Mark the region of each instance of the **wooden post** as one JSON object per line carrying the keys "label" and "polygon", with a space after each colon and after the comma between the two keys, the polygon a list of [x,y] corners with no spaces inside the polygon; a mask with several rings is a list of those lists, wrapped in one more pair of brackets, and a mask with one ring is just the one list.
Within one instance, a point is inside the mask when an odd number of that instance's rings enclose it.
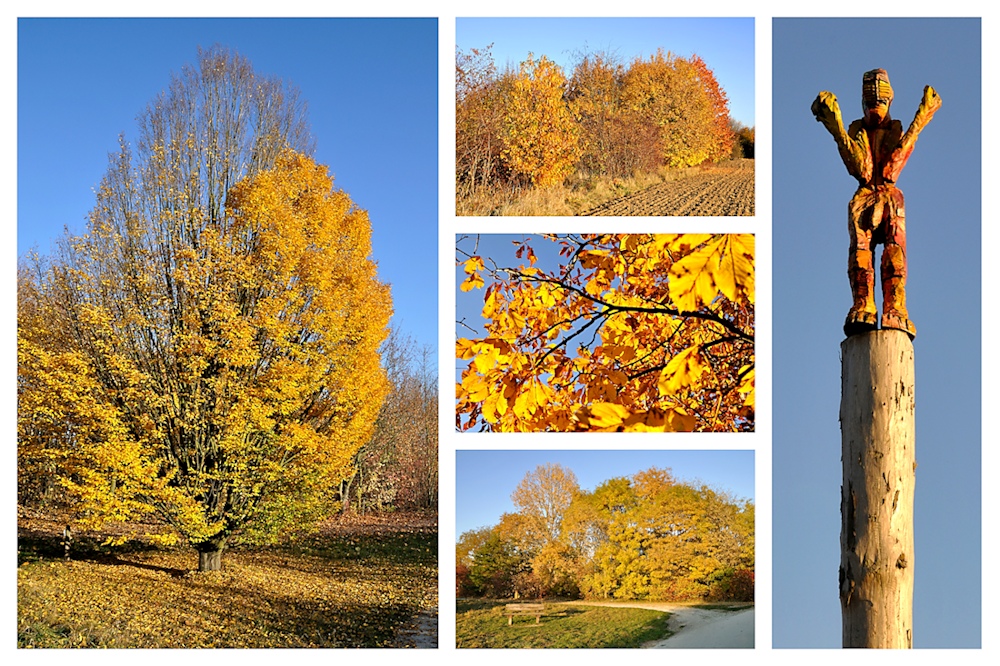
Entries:
{"label": "wooden post", "polygon": [[70,554],[72,542],[72,534],[71,527],[68,523],[64,529],[62,543],[64,550],[64,560],[68,562],[70,559]]}
{"label": "wooden post", "polygon": [[912,604],[914,573],[913,510],[915,472],[914,353],[910,337],[902,330],[884,329],[848,337],[842,344],[842,399],[840,412],[843,466],[840,589],[843,647],[912,648]]}

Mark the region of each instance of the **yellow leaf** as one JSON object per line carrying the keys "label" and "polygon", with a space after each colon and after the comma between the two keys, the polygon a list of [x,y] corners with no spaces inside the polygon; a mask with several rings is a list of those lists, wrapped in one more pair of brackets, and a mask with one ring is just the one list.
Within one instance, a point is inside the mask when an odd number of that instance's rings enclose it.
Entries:
{"label": "yellow leaf", "polygon": [[751,234],[735,234],[727,237],[729,242],[728,260],[733,276],[736,289],[732,295],[726,294],[730,300],[736,300],[739,292],[745,294],[748,302],[755,303],[755,237]]}
{"label": "yellow leaf", "polygon": [[[755,401],[755,369],[750,369],[743,378],[738,388],[738,392],[745,395],[744,406],[754,407]],[[745,366],[739,371],[742,373],[748,368]]]}
{"label": "yellow leaf", "polygon": [[468,274],[472,274],[485,268],[483,260],[478,256],[472,256],[463,263],[464,271]]}
{"label": "yellow leaf", "polygon": [[668,430],[674,432],[692,432],[695,428],[696,420],[694,416],[687,413],[680,409],[676,409],[669,412],[667,416]]}
{"label": "yellow leaf", "polygon": [[476,273],[472,273],[460,284],[460,289],[465,292],[471,291],[473,289],[481,287],[484,285],[484,280]]}
{"label": "yellow leaf", "polygon": [[675,355],[661,372],[658,387],[660,396],[674,395],[685,388],[696,388],[701,376],[710,368],[701,361],[697,345],[687,348]]}
{"label": "yellow leaf", "polygon": [[669,276],[669,291],[671,299],[680,311],[696,311],[700,306],[710,304],[719,293],[714,274],[714,269],[718,264],[718,252],[722,239],[718,238],[713,242],[709,242],[676,261],[671,266]]}
{"label": "yellow leaf", "polygon": [[616,427],[620,425],[629,417],[630,413],[628,409],[621,405],[605,402],[593,404],[590,409],[590,426],[600,428]]}
{"label": "yellow leaf", "polygon": [[462,378],[461,387],[465,390],[468,400],[472,402],[480,402],[486,399],[490,392],[490,387],[482,376],[472,373],[468,373]]}

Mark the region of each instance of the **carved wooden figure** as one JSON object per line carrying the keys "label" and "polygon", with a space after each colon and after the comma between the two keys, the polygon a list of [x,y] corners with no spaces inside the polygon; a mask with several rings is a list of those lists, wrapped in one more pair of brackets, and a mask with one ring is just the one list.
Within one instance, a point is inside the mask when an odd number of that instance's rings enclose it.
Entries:
{"label": "carved wooden figure", "polygon": [[874,293],[874,245],[883,244],[880,276],[883,295],[882,327],[906,331],[912,340],[915,335],[915,327],[908,317],[905,302],[906,258],[904,197],[895,183],[913,150],[917,137],[941,106],[941,99],[932,87],[925,86],[921,103],[908,129],[903,133],[901,123],[888,115],[893,95],[886,70],[875,69],[864,73],[862,91],[864,115],[845,130],[836,96],[828,91],[821,92],[811,106],[812,113],[833,136],[848,172],[858,180],[859,187],[850,201],[848,210],[850,242],[848,273],[852,291],[853,303],[844,325],[845,334],[850,336],[877,328],[877,312]]}

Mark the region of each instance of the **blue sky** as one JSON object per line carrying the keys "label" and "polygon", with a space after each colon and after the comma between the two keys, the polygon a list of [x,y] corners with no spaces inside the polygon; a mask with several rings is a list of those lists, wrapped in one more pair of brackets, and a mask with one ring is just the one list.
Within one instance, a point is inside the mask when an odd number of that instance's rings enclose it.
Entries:
{"label": "blue sky", "polygon": [[637,57],[647,59],[660,48],[682,57],[701,56],[729,97],[730,115],[747,126],[754,126],[754,20],[750,18],[460,18],[456,22],[456,46],[464,52],[493,44],[491,52],[499,70],[508,64],[515,68],[532,52],[536,58],[543,54],[561,66],[567,77],[571,75],[573,66],[583,52],[605,52],[618,55],[626,66]]}
{"label": "blue sky", "polygon": [[841,626],[838,587],[841,470],[839,425],[840,375],[839,346],[851,297],[846,273],[848,241],[846,211],[857,182],[846,173],[832,138],[810,113],[810,103],[822,89],[837,94],[846,123],[861,116],[861,74],[876,67],[887,69],[895,95],[890,114],[908,127],[927,83],[936,87],[944,105],[921,135],[897,184],[906,197],[908,262],[907,305],[916,328],[916,449],[914,647],[975,647],[981,644],[981,254],[981,120],[980,23],[976,20],[786,20],[773,22],[773,307],[774,311],[773,552],[774,647],[839,647]]}
{"label": "blue sky", "polygon": [[616,477],[629,476],[652,467],[669,468],[676,479],[699,486],[705,484],[717,490],[729,491],[736,499],[754,500],[754,452],[744,450],[697,451],[577,450],[503,450],[477,451],[459,450],[456,454],[456,538],[466,531],[498,524],[501,514],[515,510],[509,496],[526,475],[545,463],[555,463],[573,471],[581,488],[590,491],[604,481]]}
{"label": "blue sky", "polygon": [[196,63],[198,47],[227,46],[248,58],[258,73],[277,77],[296,86],[307,103],[318,162],[329,166],[337,187],[346,191],[357,206],[368,210],[373,227],[373,257],[378,261],[380,279],[392,285],[395,312],[393,324],[422,344],[437,348],[437,90],[438,68],[437,21],[433,19],[307,19],[19,19],[18,24],[18,256],[33,247],[45,254],[66,227],[79,234],[94,200],[92,189],[99,184],[120,133],[136,138],[135,119],[183,66]]}

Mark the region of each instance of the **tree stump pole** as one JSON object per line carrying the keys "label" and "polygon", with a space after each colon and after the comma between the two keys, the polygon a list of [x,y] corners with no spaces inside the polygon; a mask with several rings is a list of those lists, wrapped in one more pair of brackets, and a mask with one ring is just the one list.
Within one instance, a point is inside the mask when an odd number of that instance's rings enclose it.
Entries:
{"label": "tree stump pole", "polygon": [[840,413],[843,469],[840,585],[843,647],[912,648],[912,607],[914,571],[913,508],[915,475],[914,352],[910,337],[902,330],[886,329],[851,336],[842,342],[842,396]]}
{"label": "tree stump pole", "polygon": [[71,558],[72,534],[71,526],[67,524],[64,529],[62,543],[64,550],[64,560],[68,562]]}

